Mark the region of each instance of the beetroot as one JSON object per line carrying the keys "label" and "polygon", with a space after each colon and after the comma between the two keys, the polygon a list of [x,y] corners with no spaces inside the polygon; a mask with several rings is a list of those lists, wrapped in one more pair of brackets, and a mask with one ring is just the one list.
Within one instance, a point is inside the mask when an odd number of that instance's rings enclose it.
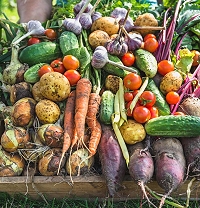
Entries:
{"label": "beetroot", "polygon": [[169,195],[181,185],[184,179],[186,167],[186,161],[184,155],[183,148],[179,140],[174,138],[163,138],[155,141],[153,145],[153,149],[155,154],[155,170],[156,180],[158,184],[165,192],[165,194],[162,199],[160,204],[160,208],[164,204],[165,198]]}
{"label": "beetroot", "polygon": [[102,134],[101,139],[99,145],[99,156],[102,168],[102,172],[106,180],[106,182],[109,194],[110,197],[114,197],[116,193],[119,189],[123,187],[122,184],[125,175],[126,169],[126,163],[121,151],[121,149],[119,145],[117,140],[116,140],[114,132],[111,126],[109,124],[108,126],[102,125]]}
{"label": "beetroot", "polygon": [[180,141],[183,147],[184,152],[186,160],[186,164],[188,168],[189,172],[190,175],[191,173],[191,176],[199,177],[200,175],[200,135],[199,137],[191,138],[180,138]]}
{"label": "beetroot", "polygon": [[146,193],[144,185],[148,182],[149,182],[153,175],[154,171],[154,162],[152,157],[150,153],[147,148],[145,150],[143,143],[141,142],[139,142],[129,147],[130,155],[129,169],[129,173],[131,176],[138,184],[141,188],[147,200],[150,202]]}

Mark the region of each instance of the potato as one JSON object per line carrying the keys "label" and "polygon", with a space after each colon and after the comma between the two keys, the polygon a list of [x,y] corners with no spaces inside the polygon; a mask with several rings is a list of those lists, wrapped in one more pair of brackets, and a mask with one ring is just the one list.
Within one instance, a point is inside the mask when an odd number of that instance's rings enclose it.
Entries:
{"label": "potato", "polygon": [[47,99],[43,99],[37,103],[35,108],[36,114],[39,120],[42,124],[52,124],[56,122],[59,118],[61,112],[59,107],[56,103],[52,101]]}
{"label": "potato", "polygon": [[181,87],[183,80],[182,76],[181,75],[178,71],[172,71],[168,73],[162,78],[162,79],[160,83],[160,89],[163,94],[166,94],[171,91],[176,91]]}
{"label": "potato", "polygon": [[92,32],[96,30],[100,30],[104,31],[110,36],[114,34],[118,33],[119,29],[119,25],[116,19],[112,17],[105,16],[100,18],[99,18],[93,22],[91,29]]}
{"label": "potato", "polygon": [[[145,13],[140,15],[135,19],[134,26],[156,26],[154,27],[158,26],[158,21],[156,19],[153,14],[149,13]],[[143,36],[144,36],[149,33],[154,33],[155,31],[147,29],[138,29],[134,31],[140,32],[139,33]]]}
{"label": "potato", "polygon": [[105,83],[105,87],[106,89],[111,91],[112,93],[116,94],[117,90],[118,92],[119,86],[120,77],[113,75],[108,75],[106,78]]}
{"label": "potato", "polygon": [[45,98],[42,94],[40,90],[40,82],[37,82],[33,85],[32,90],[32,94],[35,101],[37,102],[43,99],[45,99]]}
{"label": "potato", "polygon": [[146,132],[142,124],[139,123],[132,119],[128,119],[126,123],[125,121],[120,127],[120,131],[123,137],[126,144],[134,144],[143,140],[146,136]]}
{"label": "potato", "polygon": [[51,72],[44,74],[40,79],[40,90],[43,96],[47,99],[54,101],[61,101],[65,100],[68,96],[71,90],[69,81],[68,80],[64,75],[58,72]]}
{"label": "potato", "polygon": [[110,40],[110,36],[104,31],[100,30],[96,30],[92,32],[89,36],[89,42],[93,49],[94,47],[94,49],[98,46],[104,46],[106,43],[107,42]]}

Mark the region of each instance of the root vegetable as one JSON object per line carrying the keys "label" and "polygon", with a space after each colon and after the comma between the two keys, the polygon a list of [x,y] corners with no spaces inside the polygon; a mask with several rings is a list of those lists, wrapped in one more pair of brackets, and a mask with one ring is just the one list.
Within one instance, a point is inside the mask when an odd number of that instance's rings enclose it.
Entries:
{"label": "root vegetable", "polygon": [[106,89],[111,91],[112,93],[116,94],[119,89],[119,87],[120,77],[118,76],[112,75],[108,75],[106,78],[105,83],[105,87]]}
{"label": "root vegetable", "polygon": [[4,131],[3,135],[1,137],[1,144],[4,150],[5,150],[9,152],[14,152],[19,148],[26,148],[27,144],[30,142],[30,138],[31,139],[27,130],[21,127],[16,127],[18,128],[9,129]]}
{"label": "root vegetable", "polygon": [[73,152],[72,155],[70,155],[66,163],[66,167],[67,173],[71,176],[77,176],[79,173],[80,170],[80,175],[82,175],[86,173],[90,170],[94,163],[94,157],[90,157],[89,159],[89,153],[87,149],[83,148],[82,148]]}
{"label": "root vegetable", "polygon": [[120,128],[120,131],[127,145],[128,144],[135,144],[135,143],[143,141],[146,136],[146,132],[143,125],[139,123],[132,119],[128,119],[126,123],[125,121]]}
{"label": "root vegetable", "polygon": [[33,85],[32,90],[32,94],[35,101],[38,102],[43,99],[45,99],[45,98],[42,94],[40,90],[40,82],[37,82]]}
{"label": "root vegetable", "polygon": [[0,177],[10,177],[22,175],[21,174],[24,168],[25,164],[24,160],[17,154],[11,154],[3,150],[1,146],[0,147]]}
{"label": "root vegetable", "polygon": [[142,142],[138,142],[138,143],[129,146],[130,156],[129,169],[129,173],[131,176],[137,183],[140,186],[143,193],[146,199],[151,203],[149,200],[145,190],[145,184],[150,181],[153,176],[154,170],[154,162],[152,157],[149,151],[146,149],[145,148]]}
{"label": "root vegetable", "polygon": [[[51,176],[56,175],[58,169],[61,156],[62,152],[62,149],[60,148],[53,148],[48,150],[44,153],[43,157],[41,157],[38,163],[38,168],[41,175],[47,176]],[[61,166],[61,168],[63,168],[65,163],[65,160],[63,160]]]}
{"label": "root vegetable", "polygon": [[61,101],[65,100],[68,96],[70,92],[70,84],[67,78],[62,74],[58,72],[51,72],[43,75],[40,79],[40,91],[41,93],[45,98],[56,102],[57,101]]}
{"label": "root vegetable", "polygon": [[104,16],[105,17],[101,17],[97,19],[97,20],[93,22],[91,29],[92,32],[96,30],[101,30],[106,32],[109,36],[115,34],[117,34],[119,30],[119,25],[116,19],[112,17]]}
{"label": "root vegetable", "polygon": [[59,118],[61,112],[59,107],[56,103],[52,101],[47,99],[43,99],[36,104],[35,109],[36,114],[39,120],[42,124],[52,124],[56,122]]}
{"label": "root vegetable", "polygon": [[155,170],[156,180],[159,186],[165,191],[165,195],[162,198],[160,203],[160,207],[162,207],[167,196],[168,196],[174,191],[178,188],[180,187],[183,182],[185,174],[186,166],[186,162],[183,150],[183,148],[179,140],[174,138],[164,138],[156,140],[153,144],[153,149],[155,156]]}
{"label": "root vegetable", "polygon": [[55,124],[45,124],[41,126],[40,125],[39,131],[38,129],[37,134],[40,140],[43,144],[52,148],[61,148],[63,144],[63,128]]}
{"label": "root vegetable", "polygon": [[36,103],[34,99],[26,97],[24,98],[22,98],[16,102],[13,106],[11,114],[13,123],[16,126],[24,127],[28,127],[32,125],[35,117],[35,107]]}
{"label": "root vegetable", "polygon": [[171,91],[178,91],[178,90],[181,86],[183,82],[183,79],[181,75],[178,71],[170,71],[172,72],[168,72],[162,79],[160,83],[160,89],[163,94],[166,94]]}
{"label": "root vegetable", "polygon": [[102,167],[102,171],[105,178],[109,194],[110,197],[114,197],[119,190],[119,189],[123,187],[122,183],[125,175],[126,169],[126,162],[122,154],[122,152],[118,142],[116,139],[115,134],[112,128],[112,126],[108,125],[102,125],[102,134],[99,146],[99,152],[100,160]]}
{"label": "root vegetable", "polygon": [[100,30],[96,30],[92,32],[91,32],[88,38],[88,40],[92,48],[94,49],[99,46],[105,46],[106,43],[110,40],[110,36],[104,31]]}

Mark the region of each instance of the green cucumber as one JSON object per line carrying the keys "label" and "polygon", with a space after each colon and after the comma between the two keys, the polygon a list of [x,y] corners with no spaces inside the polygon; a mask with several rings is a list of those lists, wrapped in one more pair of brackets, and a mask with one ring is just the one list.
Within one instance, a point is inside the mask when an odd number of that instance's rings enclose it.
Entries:
{"label": "green cucumber", "polygon": [[148,84],[145,90],[148,90],[154,93],[156,97],[156,103],[153,105],[158,108],[159,116],[171,115],[170,114],[170,109],[168,104],[165,99],[164,95],[162,93],[156,85],[153,79],[149,79]]}
{"label": "green cucumber", "polygon": [[105,124],[111,124],[112,122],[111,117],[114,112],[114,97],[115,97],[113,93],[111,91],[107,90],[105,91],[104,91],[101,97],[100,114],[100,121]]}
{"label": "green cucumber", "polygon": [[136,64],[139,69],[144,72],[147,77],[152,78],[156,75],[157,71],[157,61],[153,54],[148,51],[147,51],[143,49],[137,49],[135,52],[135,58]]}
{"label": "green cucumber", "polygon": [[145,124],[145,129],[147,134],[151,136],[173,137],[178,137],[176,138],[185,137],[195,137],[200,136],[200,117],[185,115],[187,116],[180,116],[182,115],[176,116],[172,115],[169,115],[165,116],[160,116],[156,118],[151,119],[146,123]]}
{"label": "green cucumber", "polygon": [[19,59],[21,63],[26,63],[30,66],[32,66],[39,63],[49,63],[55,59],[56,59],[62,56],[62,54],[59,45],[53,42],[42,42],[28,46],[21,51],[19,55]]}
{"label": "green cucumber", "polygon": [[63,31],[59,38],[59,43],[62,53],[64,56],[67,55],[71,55],[69,51],[72,49],[77,48],[79,48],[79,44],[77,36],[72,32],[68,31],[64,31],[64,33]]}
{"label": "green cucumber", "polygon": [[25,82],[33,84],[39,81],[40,78],[38,74],[38,70],[45,64],[47,63],[40,63],[35,65],[34,65],[27,69],[25,73],[24,74],[24,80]]}

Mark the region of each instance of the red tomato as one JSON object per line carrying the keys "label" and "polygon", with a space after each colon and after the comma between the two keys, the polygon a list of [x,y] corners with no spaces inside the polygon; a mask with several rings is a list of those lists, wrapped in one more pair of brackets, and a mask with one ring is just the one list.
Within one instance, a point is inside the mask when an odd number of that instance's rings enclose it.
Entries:
{"label": "red tomato", "polygon": [[66,70],[62,62],[63,61],[61,61],[57,59],[55,60],[53,60],[50,65],[56,73],[57,72],[58,72],[63,74]]}
{"label": "red tomato", "polygon": [[158,117],[159,115],[158,109],[154,106],[150,106],[152,107],[148,107],[149,110],[151,114],[151,118],[150,119]]}
{"label": "red tomato", "polygon": [[152,53],[156,51],[159,45],[158,41],[154,38],[149,38],[145,41],[144,42],[144,49]]}
{"label": "red tomato", "polygon": [[196,50],[192,50],[191,53],[192,51],[195,55],[193,58],[193,62],[192,66],[197,66],[200,62],[200,52]]}
{"label": "red tomato", "polygon": [[46,73],[51,72],[53,72],[54,71],[52,67],[50,65],[46,64],[42,66],[38,71],[38,73],[39,77],[40,77]]}
{"label": "red tomato", "polygon": [[179,94],[177,92],[171,91],[172,92],[168,92],[166,95],[166,100],[168,104],[173,104],[171,105],[176,104],[179,102],[180,98]]}
{"label": "red tomato", "polygon": [[144,41],[145,41],[149,38],[155,38],[156,40],[156,36],[153,34],[148,34],[144,36]]}
{"label": "red tomato", "polygon": [[133,73],[130,73],[126,75],[123,80],[124,85],[127,89],[134,90],[139,89],[142,83],[142,81],[141,77],[137,74]]}
{"label": "red tomato", "polygon": [[71,86],[72,86],[76,85],[78,81],[79,81],[81,77],[80,73],[76,70],[67,70],[64,74],[64,75],[69,81]]}
{"label": "red tomato", "polygon": [[144,106],[137,106],[139,107],[135,107],[133,111],[133,118],[139,123],[144,123],[148,121],[151,117],[151,114],[148,108]]}
{"label": "red tomato", "polygon": [[49,28],[45,30],[45,34],[48,38],[52,40],[55,39],[56,39],[57,35],[56,31],[53,29]]}
{"label": "red tomato", "polygon": [[156,101],[156,97],[154,93],[150,91],[144,91],[139,98],[139,103],[144,106],[149,107],[154,105]]}
{"label": "red tomato", "polygon": [[173,114],[173,115],[177,116],[180,115],[184,116],[185,114],[182,112],[178,111]]}
{"label": "red tomato", "polygon": [[131,92],[125,92],[124,94],[124,98],[125,102],[128,102],[133,100],[133,93]]}
{"label": "red tomato", "polygon": [[135,57],[133,53],[129,52],[125,53],[121,58],[121,60],[124,65],[129,67],[133,65],[135,61]]}
{"label": "red tomato", "polygon": [[174,66],[173,62],[167,60],[163,60],[159,62],[158,65],[158,73],[162,75],[163,77],[165,75],[169,72],[174,71]]}
{"label": "red tomato", "polygon": [[74,56],[72,55],[67,55],[63,57],[63,61],[62,61],[64,66],[66,70],[77,70],[79,68],[80,64],[79,60]]}
{"label": "red tomato", "polygon": [[28,39],[27,45],[31,45],[36,44],[41,42],[41,40],[40,39],[35,37],[31,37],[30,39],[29,37],[29,41]]}
{"label": "red tomato", "polygon": [[140,90],[135,90],[131,93],[133,94],[133,99],[139,91]]}
{"label": "red tomato", "polygon": [[[130,106],[132,102],[133,101],[128,101],[130,102],[127,102],[125,106],[126,110],[126,112],[127,116],[132,117],[133,117],[133,111],[131,114]],[[141,105],[137,102],[135,106],[135,108]]]}

